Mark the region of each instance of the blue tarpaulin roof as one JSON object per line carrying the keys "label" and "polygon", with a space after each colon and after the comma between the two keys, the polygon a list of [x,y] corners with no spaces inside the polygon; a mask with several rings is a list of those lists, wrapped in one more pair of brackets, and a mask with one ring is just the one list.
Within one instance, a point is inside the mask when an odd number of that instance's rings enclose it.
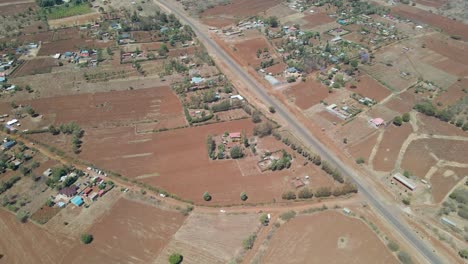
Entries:
{"label": "blue tarpaulin roof", "polygon": [[77,206],[81,206],[84,203],[82,198],[79,196],[75,196],[75,197],[71,199],[71,203],[72,203]]}

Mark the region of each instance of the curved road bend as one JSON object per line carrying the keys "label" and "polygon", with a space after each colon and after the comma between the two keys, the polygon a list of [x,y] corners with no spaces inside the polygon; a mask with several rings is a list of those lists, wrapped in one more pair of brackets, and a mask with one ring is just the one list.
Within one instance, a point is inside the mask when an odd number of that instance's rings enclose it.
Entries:
{"label": "curved road bend", "polygon": [[398,218],[384,203],[365,183],[355,172],[321,144],[308,130],[297,121],[295,117],[284,108],[282,104],[278,102],[270,96],[254,78],[245,73],[243,69],[213,40],[199,28],[197,24],[193,22],[191,18],[181,12],[168,1],[163,1],[155,0],[156,3],[173,13],[184,23],[190,26],[202,42],[211,49],[218,58],[222,59],[227,66],[246,84],[253,89],[262,101],[268,105],[275,107],[277,115],[285,121],[303,141],[311,146],[326,160],[333,164],[343,172],[343,174],[348,175],[353,179],[359,190],[370,203],[399,233],[403,237],[430,263],[439,264],[443,263],[435,253],[407,227],[407,225]]}

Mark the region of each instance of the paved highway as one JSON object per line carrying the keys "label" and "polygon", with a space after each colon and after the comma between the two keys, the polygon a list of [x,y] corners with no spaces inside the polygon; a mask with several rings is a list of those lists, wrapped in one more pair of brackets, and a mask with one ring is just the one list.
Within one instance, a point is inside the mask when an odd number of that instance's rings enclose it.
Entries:
{"label": "paved highway", "polygon": [[266,92],[261,85],[251,76],[247,73],[213,40],[204,31],[199,29],[199,24],[180,11],[174,4],[167,1],[162,2],[155,0],[158,4],[174,14],[184,23],[190,26],[201,41],[214,55],[223,60],[233,73],[239,77],[249,88],[253,90],[266,105],[275,107],[277,115],[292,129],[294,133],[313,148],[323,159],[328,161],[342,171],[344,175],[349,175],[358,187],[360,192],[376,210],[382,216],[419,252],[429,263],[439,264],[443,263],[435,253],[421,240],[408,227],[393,211],[386,207],[383,201],[374,192],[371,188],[366,187],[365,180],[359,177],[355,171],[346,165],[330,151],[326,148],[296,119],[294,115],[287,111],[285,107]]}

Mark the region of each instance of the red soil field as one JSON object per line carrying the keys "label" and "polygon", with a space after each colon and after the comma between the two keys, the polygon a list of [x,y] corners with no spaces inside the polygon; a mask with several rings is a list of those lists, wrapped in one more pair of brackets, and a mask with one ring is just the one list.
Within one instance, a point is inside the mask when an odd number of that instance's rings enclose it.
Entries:
{"label": "red soil field", "polygon": [[236,21],[236,19],[234,19],[223,17],[205,17],[201,19],[202,23],[203,23],[209,26],[214,27],[220,28],[234,24]]}
{"label": "red soil field", "polygon": [[265,68],[265,72],[269,73],[273,73],[271,74],[275,75],[282,73],[287,67],[287,64],[281,62],[267,68]]}
{"label": "red soil field", "polygon": [[409,148],[413,147],[421,151],[429,151],[433,153],[440,159],[448,161],[452,161],[460,163],[467,163],[468,146],[468,142],[461,140],[452,140],[432,138],[433,139],[423,139],[412,142]]}
{"label": "red soil field", "polygon": [[132,33],[133,39],[134,37],[135,42],[149,42],[153,41],[151,32],[145,31],[133,31]]}
{"label": "red soil field", "polygon": [[263,263],[347,263],[353,264],[362,263],[398,263],[397,259],[393,256],[387,248],[371,230],[365,223],[358,219],[345,216],[343,214],[333,211],[329,211],[310,215],[301,215],[296,217],[285,224],[277,230],[270,242],[267,250],[263,258]]}
{"label": "red soil field", "polygon": [[307,109],[314,105],[318,104],[322,100],[323,100],[329,95],[327,87],[312,78],[308,78],[305,82],[300,81],[295,85],[287,89],[284,93],[289,97],[293,97],[295,100],[295,104],[302,109]]}
{"label": "red soil field", "polygon": [[415,3],[423,5],[430,7],[438,8],[444,5],[449,1],[447,0],[414,0]]}
{"label": "red soil field", "polygon": [[414,90],[408,90],[398,95],[393,97],[388,101],[384,104],[384,106],[391,110],[395,111],[401,114],[411,111],[416,103],[417,103],[419,99],[418,95],[414,93]]}
{"label": "red soil field", "polygon": [[62,53],[68,51],[75,51],[84,48],[90,49],[93,48],[106,48],[112,45],[112,41],[106,42],[102,42],[90,39],[83,39],[68,39],[60,40],[42,44],[42,45],[38,53],[39,56],[46,56],[58,53]]}
{"label": "red soil field", "polygon": [[[424,37],[424,43],[428,49],[432,50],[454,61],[458,62],[465,65],[468,60],[468,44],[458,41],[452,39],[443,35],[436,35],[436,37]],[[468,29],[466,25],[465,34]]]}
{"label": "red soil field", "polygon": [[425,147],[424,140],[416,140],[411,142],[407,149],[405,153],[401,165],[401,169],[409,171],[413,175],[419,177],[417,178],[423,179],[428,171],[433,166],[437,164],[437,160],[433,158],[430,154],[430,149]]}
{"label": "red soil field", "polygon": [[347,89],[353,92],[358,93],[365,97],[368,97],[375,100],[379,102],[391,94],[391,91],[378,82],[368,75],[362,75],[364,76],[359,76],[358,81],[356,84],[357,88],[352,88],[348,87],[351,85],[346,85]]}
{"label": "red soil field", "polygon": [[111,125],[126,125],[136,123],[143,121],[150,121],[170,119],[176,119],[181,120],[180,125],[185,125],[184,117],[181,104],[176,95],[171,91],[169,87],[164,86],[155,88],[121,91],[117,91],[89,94],[85,94],[47,98],[24,102],[24,104],[30,104],[39,114],[55,116],[55,124],[60,124],[74,121],[83,126],[101,127]]}
{"label": "red soil field", "polygon": [[121,198],[115,204],[111,210],[94,224],[89,233],[93,234],[94,239],[91,246],[81,244],[77,246],[71,251],[67,257],[75,263],[151,263],[169,242],[171,238],[181,226],[185,218],[181,213],[173,211],[167,211],[142,203]]}
{"label": "red soil field", "polygon": [[467,88],[468,86],[468,79],[462,79],[462,80],[458,82],[458,81],[449,87],[448,87],[447,91],[443,92],[438,96],[437,96],[434,101],[436,105],[439,101],[445,107],[453,104],[465,96],[467,94],[462,90]]}
{"label": "red soil field", "polygon": [[[167,131],[154,134],[135,135],[133,128],[120,128],[87,130],[83,142],[81,157],[92,162],[101,167],[113,170],[125,176],[137,179],[151,185],[160,187],[183,198],[192,200],[198,203],[203,202],[202,194],[208,190],[214,199],[209,203],[225,204],[240,203],[239,196],[244,190],[249,196],[249,202],[261,202],[270,201],[274,198],[279,199],[287,184],[284,180],[284,176],[307,175],[323,178],[323,174],[318,169],[311,167],[303,167],[292,175],[291,170],[260,173],[260,169],[256,174],[244,174],[240,167],[244,167],[244,160],[209,160],[206,148],[206,138],[209,134],[220,135],[227,131],[244,131],[250,136],[253,128],[252,120],[245,119],[240,120]],[[299,160],[296,164],[302,164]]]}
{"label": "red soil field", "polygon": [[419,133],[432,134],[436,135],[459,136],[466,136],[468,133],[459,128],[453,125],[446,122],[441,121],[434,117],[430,117],[423,114],[418,113],[418,119]]}
{"label": "red soil field", "polygon": [[333,19],[326,14],[324,13],[319,13],[315,14],[307,14],[302,18],[308,22],[308,23],[303,27],[310,28],[320,25],[329,23],[334,21]]}
{"label": "red soil field", "polygon": [[[9,16],[26,11],[30,8],[32,8],[34,11],[36,8],[36,4],[34,3],[27,3],[23,4],[17,4],[5,5],[0,7],[0,15],[5,16]],[[0,0],[0,4],[13,2],[15,1],[6,0],[2,0],[1,2]]]}
{"label": "red soil field", "polygon": [[403,143],[412,131],[411,125],[407,124],[403,124],[402,126],[398,127],[391,124],[386,129],[384,133],[384,137],[381,142],[378,149],[377,153],[373,161],[374,169],[378,171],[390,171],[394,169],[396,159],[398,156],[401,147]]}
{"label": "red soil field", "polygon": [[461,22],[455,21],[449,18],[439,15],[434,14],[420,9],[406,5],[399,5],[392,8],[392,13],[407,18],[430,25],[434,27],[442,29],[446,33],[450,35],[456,35],[461,36],[464,41],[468,40],[468,25],[466,25]]}
{"label": "red soil field", "polygon": [[58,66],[58,63],[56,59],[50,58],[40,58],[36,59],[30,60],[27,61],[16,70],[12,76],[13,77],[19,77],[29,75],[48,73],[51,71],[52,67],[57,66]]}
{"label": "red soil field", "polygon": [[376,133],[369,136],[369,137],[362,141],[352,145],[348,147],[348,150],[351,155],[355,158],[360,158],[358,157],[364,158],[366,164],[369,160],[369,158],[373,148],[375,146],[377,139],[379,135],[380,134]]}
{"label": "red soil field", "polygon": [[[22,35],[17,37],[16,39],[21,43],[25,43],[36,42],[36,43],[40,41],[42,42],[46,42],[52,40],[54,33],[51,31],[47,31],[49,32],[42,32],[34,34]],[[51,54],[46,54],[49,55]]]}
{"label": "red soil field", "polygon": [[257,38],[249,39],[239,43],[235,44],[236,51],[232,51],[234,55],[240,58],[242,64],[246,65],[250,65],[254,67],[259,66],[262,60],[261,57],[257,59],[256,53],[258,49],[262,50],[266,47],[272,53],[274,49],[271,46],[262,36]]}
{"label": "red soil field", "polygon": [[256,15],[258,13],[267,10],[267,9],[276,5],[282,2],[282,0],[258,0],[254,1],[248,0],[233,0],[230,4],[224,5],[219,5],[206,10],[199,16],[203,17],[207,17],[221,15],[223,14],[238,17],[243,17]]}
{"label": "red soil field", "polygon": [[0,240],[0,254],[2,254],[1,263],[36,263],[40,264],[57,263],[61,263],[69,249],[79,242],[68,239],[59,235],[53,235],[32,223],[21,224],[14,215],[1,209],[0,211],[0,232],[2,236]]}
{"label": "red soil field", "polygon": [[432,186],[432,195],[435,203],[441,203],[445,197],[456,184],[462,179],[466,176],[468,176],[468,168],[447,167],[443,167],[445,168],[441,168],[431,177],[430,182]]}

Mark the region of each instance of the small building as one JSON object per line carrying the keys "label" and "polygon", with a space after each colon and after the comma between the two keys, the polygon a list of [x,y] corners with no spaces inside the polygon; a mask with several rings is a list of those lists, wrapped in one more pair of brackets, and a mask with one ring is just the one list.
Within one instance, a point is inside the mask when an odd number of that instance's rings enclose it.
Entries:
{"label": "small building", "polygon": [[296,178],[291,181],[294,187],[297,188],[303,187],[305,185],[303,181],[298,178]]}
{"label": "small building", "polygon": [[231,98],[229,99],[236,99],[242,101],[245,99],[240,95],[233,95],[229,97]]}
{"label": "small building", "polygon": [[98,196],[98,193],[97,192],[93,192],[89,195],[89,199],[91,200],[95,200]]}
{"label": "small building", "polygon": [[80,206],[84,203],[83,199],[79,196],[76,196],[70,200],[71,203],[79,207]]}
{"label": "small building", "polygon": [[19,121],[17,119],[13,119],[11,120],[6,123],[6,125],[10,126],[15,124]]}
{"label": "small building", "polygon": [[381,118],[373,118],[375,119],[371,119],[369,122],[377,127],[381,126],[385,124],[384,120]]}
{"label": "small building", "polygon": [[191,82],[191,84],[199,84],[205,81],[205,79],[201,77],[192,77]]}
{"label": "small building", "polygon": [[351,210],[347,208],[343,208],[343,212],[346,214],[350,214],[351,212]]}
{"label": "small building", "polygon": [[60,208],[64,208],[66,204],[62,201],[61,201],[57,203],[57,206]]}
{"label": "small building", "polygon": [[92,188],[88,187],[86,187],[83,191],[83,195],[87,196],[92,192]]}
{"label": "small building", "polygon": [[59,189],[59,194],[61,194],[67,197],[71,197],[76,195],[77,193],[78,187],[75,185],[71,185],[71,186],[63,188],[60,191]]}
{"label": "small building", "polygon": [[276,86],[274,85],[279,85],[280,83],[280,81],[274,77],[270,75],[266,75],[265,78],[271,85]]}
{"label": "small building", "polygon": [[444,217],[442,217],[441,220],[441,222],[448,225],[453,227],[457,227],[457,225],[455,223],[448,219]]}
{"label": "small building", "polygon": [[413,183],[407,178],[400,173],[397,173],[393,175],[393,178],[399,182],[412,191],[416,189],[416,185]]}
{"label": "small building", "polygon": [[239,132],[232,132],[234,133],[229,133],[229,137],[232,139],[240,139],[241,137],[241,133]]}
{"label": "small building", "polygon": [[290,67],[285,70],[289,73],[296,73],[298,70],[294,67]]}
{"label": "small building", "polygon": [[101,197],[107,192],[104,190],[99,190],[98,195],[100,197]]}
{"label": "small building", "polygon": [[3,150],[7,150],[13,147],[16,143],[15,141],[8,141],[2,144],[2,148]]}
{"label": "small building", "polygon": [[338,42],[342,41],[342,38],[339,36],[334,37],[336,38],[331,39],[331,42],[335,43]]}

